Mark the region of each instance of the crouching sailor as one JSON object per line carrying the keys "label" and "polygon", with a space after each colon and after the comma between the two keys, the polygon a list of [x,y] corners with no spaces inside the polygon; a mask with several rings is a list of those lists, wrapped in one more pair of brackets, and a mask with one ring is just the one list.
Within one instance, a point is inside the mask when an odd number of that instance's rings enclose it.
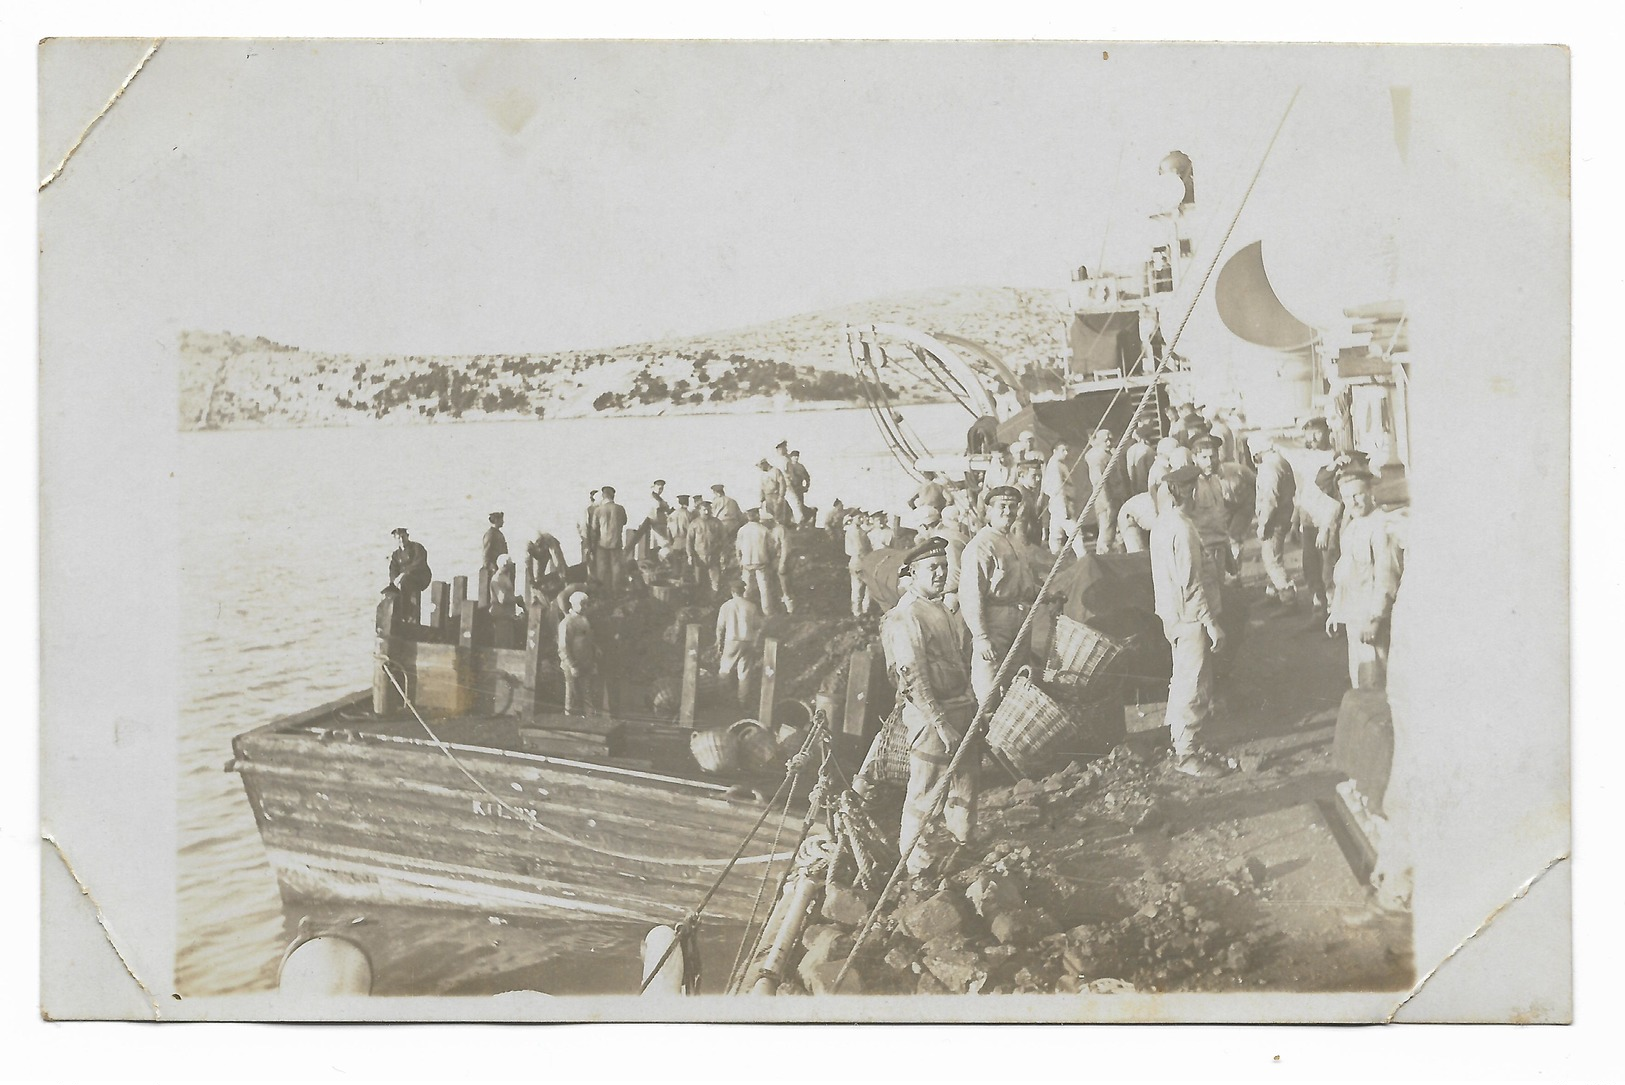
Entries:
{"label": "crouching sailor", "polygon": [[918,877],[956,844],[969,844],[973,833],[977,795],[976,767],[980,757],[966,757],[949,785],[943,823],[953,842],[932,851],[927,832],[933,798],[953,755],[975,712],[962,625],[941,603],[948,577],[946,541],[931,537],[907,554],[903,568],[910,582],[896,607],[881,620],[880,636],[890,672],[904,694],[902,719],[909,748],[909,773],[899,835],[900,848],[921,837],[908,859],[908,874]]}

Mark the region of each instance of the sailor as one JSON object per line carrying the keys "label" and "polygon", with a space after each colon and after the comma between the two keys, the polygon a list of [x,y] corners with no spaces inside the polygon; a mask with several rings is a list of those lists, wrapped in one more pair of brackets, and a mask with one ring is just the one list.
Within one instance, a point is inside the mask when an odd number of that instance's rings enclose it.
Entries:
{"label": "sailor", "polygon": [[1072,448],[1066,441],[1058,441],[1043,471],[1041,491],[1047,501],[1048,525],[1047,543],[1051,551],[1058,552],[1075,528],[1078,509],[1077,495],[1072,476],[1076,465],[1072,461]]}
{"label": "sailor", "polygon": [[783,471],[764,457],[757,465],[760,472],[759,481],[759,508],[779,516],[787,510],[785,497],[788,487],[788,481]]}
{"label": "sailor", "polygon": [[971,682],[978,702],[984,703],[995,693],[995,679],[1000,662],[1011,649],[1022,620],[1022,610],[1031,602],[1032,588],[1030,574],[1011,537],[1018,528],[1021,494],[1014,487],[1000,487],[991,492],[987,505],[987,523],[963,550],[959,583],[959,609],[971,636]]}
{"label": "sailor", "polygon": [[1130,496],[1146,492],[1149,488],[1149,472],[1156,457],[1155,441],[1156,427],[1154,423],[1143,423],[1135,431],[1135,438],[1124,454]]}
{"label": "sailor", "polygon": [[1022,464],[1017,475],[1016,487],[1021,495],[1022,501],[1017,530],[1012,533],[1012,539],[1023,549],[1033,546],[1043,546],[1048,503],[1042,490],[1043,461],[1029,459]]}
{"label": "sailor", "polygon": [[789,532],[784,522],[764,513],[762,523],[768,532],[777,592],[786,613],[793,613],[794,606],[790,581],[791,563],[791,549]]}
{"label": "sailor", "polygon": [[1228,466],[1235,471],[1234,465],[1223,465],[1218,461],[1222,442],[1210,433],[1196,437],[1192,455],[1198,472],[1192,504],[1187,511],[1201,536],[1204,555],[1221,579],[1227,578],[1235,571],[1236,565],[1231,547],[1231,523],[1239,508],[1243,507],[1241,487],[1236,476],[1221,469]]}
{"label": "sailor", "polygon": [[488,610],[493,617],[514,618],[523,613],[517,599],[516,576],[517,570],[511,555],[503,554],[497,560],[497,568],[489,582],[490,598]]}
{"label": "sailor", "polygon": [[785,471],[788,483],[788,496],[792,510],[795,516],[795,526],[807,526],[809,522],[809,512],[805,499],[810,486],[810,472],[801,462],[799,450],[791,450],[788,455],[787,463]]}
{"label": "sailor", "polygon": [[1117,531],[1126,553],[1140,553],[1146,551],[1149,539],[1159,512],[1155,491],[1147,491],[1134,495],[1124,502],[1117,516]]}
{"label": "sailor", "polygon": [[1190,451],[1183,446],[1178,439],[1170,436],[1160,439],[1156,446],[1156,455],[1147,473],[1147,490],[1155,491],[1163,478],[1168,472],[1193,463]]}
{"label": "sailor", "polygon": [[595,541],[593,537],[592,512],[598,501],[600,490],[594,489],[589,492],[589,500],[577,522],[577,529],[580,545],[581,563],[590,569],[595,557],[594,551]]}
{"label": "sailor", "polygon": [[947,491],[939,480],[936,471],[924,469],[921,473],[922,480],[916,493],[909,498],[908,505],[909,509],[917,509],[926,506],[932,506],[940,512],[948,502]]}
{"label": "sailor", "polygon": [[1296,498],[1296,483],[1292,468],[1277,445],[1273,436],[1260,434],[1253,437],[1259,448],[1255,492],[1256,532],[1261,544],[1261,559],[1266,575],[1265,596],[1283,602],[1291,602],[1296,594],[1295,584],[1285,564],[1286,541],[1293,521]]}
{"label": "sailor", "polygon": [[425,546],[409,539],[408,529],[398,526],[392,533],[397,543],[396,549],[391,553],[389,565],[389,583],[381,594],[398,593],[399,598],[395,614],[398,620],[415,624],[421,620],[420,592],[430,584],[432,577]]}
{"label": "sailor", "polygon": [[677,495],[675,506],[668,515],[666,525],[669,542],[669,559],[684,581],[688,582],[690,578],[686,566],[688,550],[687,543],[688,530],[695,514],[690,509],[690,495]]}
{"label": "sailor", "polygon": [[843,546],[846,557],[850,583],[850,604],[852,617],[861,617],[871,609],[871,599],[868,587],[860,572],[864,559],[873,549],[863,515],[852,514],[846,517],[843,529]]}
{"label": "sailor", "polygon": [[771,510],[765,508],[754,510],[735,536],[735,551],[746,588],[756,590],[758,600],[765,614],[772,616],[778,594],[774,589],[773,582],[777,564],[777,554],[770,526],[775,520]]}
{"label": "sailor", "polygon": [[1113,432],[1102,424],[1093,432],[1084,459],[1088,472],[1091,491],[1088,508],[1095,516],[1097,525],[1096,554],[1105,554],[1111,551],[1114,539],[1117,511],[1130,493],[1128,475],[1121,456],[1113,463]]}
{"label": "sailor", "polygon": [[947,581],[942,600],[949,612],[957,615],[959,611],[958,597],[960,572],[964,550],[972,536],[964,528],[964,509],[956,503],[950,503],[941,512],[939,521],[928,534],[945,542],[948,561]]}
{"label": "sailor", "polygon": [[1372,476],[1358,469],[1340,473],[1337,483],[1347,518],[1341,529],[1340,552],[1333,580],[1333,594],[1326,623],[1327,636],[1335,636],[1340,629],[1346,634],[1351,685],[1357,689],[1385,689],[1390,617],[1402,574],[1403,554],[1397,535],[1387,513],[1377,508],[1372,491]]}
{"label": "sailor", "polygon": [[1157,499],[1162,510],[1151,534],[1150,549],[1155,611],[1164,623],[1164,632],[1172,648],[1173,664],[1166,713],[1177,771],[1196,776],[1219,776],[1225,772],[1198,745],[1202,728],[1212,714],[1215,658],[1226,638],[1217,621],[1221,610],[1218,570],[1204,558],[1201,535],[1190,514],[1200,470],[1187,465],[1167,474]]}
{"label": "sailor", "polygon": [[737,532],[746,519],[743,509],[735,499],[725,494],[723,485],[718,484],[711,486],[713,512],[724,532],[724,539],[728,546],[732,546]]}
{"label": "sailor", "polygon": [[1235,430],[1225,420],[1221,407],[1213,406],[1206,409],[1205,418],[1209,427],[1209,433],[1221,441],[1220,460],[1225,463],[1238,463],[1237,447]]}
{"label": "sailor", "polygon": [[1297,517],[1304,541],[1302,552],[1303,571],[1310,597],[1311,608],[1317,619],[1325,613],[1330,594],[1330,579],[1336,561],[1338,528],[1342,513],[1332,479],[1325,471],[1334,465],[1336,453],[1332,446],[1330,425],[1324,417],[1315,416],[1305,421],[1302,426],[1305,454],[1294,465],[1302,470],[1296,481]]}
{"label": "sailor", "polygon": [[[974,717],[976,707],[965,662],[963,629],[940,602],[947,583],[947,544],[939,538],[929,538],[906,554],[899,583],[907,584],[898,605],[881,620],[880,635],[889,671],[902,693],[902,719],[909,750],[909,773],[899,831],[899,847],[908,849],[907,872],[918,878],[934,865],[940,868],[953,846],[943,849],[929,838],[933,800],[954,754]],[[948,786],[942,824],[956,845],[968,845],[973,838],[977,796],[977,756],[964,757]]]}
{"label": "sailor", "polygon": [[828,534],[832,542],[839,546],[841,542],[848,511],[841,499],[837,497],[831,501],[830,505],[824,509],[819,524],[820,528]]}
{"label": "sailor", "polygon": [[671,510],[671,505],[664,497],[664,490],[667,484],[665,479],[657,479],[652,483],[648,508],[626,547],[630,551],[646,538],[657,547],[669,546],[666,523]]}
{"label": "sailor", "polygon": [[749,708],[756,691],[756,682],[760,667],[761,647],[765,626],[765,616],[761,608],[747,596],[744,581],[734,580],[730,585],[731,598],[719,607],[716,629],[716,644],[719,655],[718,676],[723,682],[733,682],[738,703],[743,707]]}
{"label": "sailor", "polygon": [[567,715],[586,715],[586,705],[590,703],[596,674],[597,652],[592,626],[587,617],[588,596],[586,592],[578,590],[570,594],[568,601],[569,609],[558,626],[557,637],[560,664],[564,679],[565,711]]}
{"label": "sailor", "polygon": [[482,537],[482,562],[479,574],[480,597],[489,602],[489,583],[496,570],[499,556],[508,554],[508,545],[502,529],[505,517],[501,511],[488,514],[489,527]]}
{"label": "sailor", "polygon": [[566,573],[568,566],[558,537],[546,531],[538,531],[536,537],[526,545],[526,575],[527,594],[532,603],[539,601],[545,602],[553,596]]}
{"label": "sailor", "polygon": [[687,553],[693,568],[694,581],[713,595],[720,593],[722,581],[721,568],[727,543],[724,528],[715,515],[711,502],[697,502],[698,512],[687,528],[686,541]]}
{"label": "sailor", "polygon": [[593,547],[592,575],[598,583],[612,591],[620,589],[622,577],[622,542],[627,521],[626,509],[615,501],[616,489],[610,485],[600,488],[600,500],[589,509]]}
{"label": "sailor", "polygon": [[886,517],[879,514],[872,514],[866,520],[867,530],[871,551],[893,548],[897,541],[897,533],[889,524]]}

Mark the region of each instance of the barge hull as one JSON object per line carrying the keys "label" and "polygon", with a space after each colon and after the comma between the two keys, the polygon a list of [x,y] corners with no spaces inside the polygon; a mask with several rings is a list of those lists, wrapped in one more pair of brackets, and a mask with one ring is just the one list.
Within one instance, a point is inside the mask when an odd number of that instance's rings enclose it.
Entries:
{"label": "barge hull", "polygon": [[[476,740],[494,730],[519,727],[513,717],[446,725],[445,746],[378,721],[349,722],[344,712],[362,706],[367,694],[359,694],[236,738],[232,768],[240,774],[285,898],[469,909],[510,916],[595,916],[653,923],[674,923],[695,906],[763,812],[759,801],[736,801],[726,784],[676,775],[548,757]],[[793,853],[769,854],[772,826],[765,825],[706,909],[712,916],[746,919],[765,873],[770,882],[783,872]]]}

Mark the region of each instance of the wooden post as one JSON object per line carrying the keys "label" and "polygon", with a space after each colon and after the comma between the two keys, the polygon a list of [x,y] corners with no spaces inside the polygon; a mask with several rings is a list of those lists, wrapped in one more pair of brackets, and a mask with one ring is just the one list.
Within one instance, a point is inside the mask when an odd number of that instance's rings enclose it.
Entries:
{"label": "wooden post", "polygon": [[770,735],[774,734],[773,725],[773,712],[776,701],[776,680],[778,641],[774,638],[766,638],[763,646],[762,669],[758,720]]}
{"label": "wooden post", "polygon": [[389,658],[392,642],[390,634],[393,624],[395,597],[393,593],[382,598],[377,609],[377,625],[376,652],[380,659],[375,660],[372,683],[372,706],[374,714],[385,715],[400,701],[393,685],[383,668],[383,659]]}
{"label": "wooden post", "polygon": [[475,623],[480,612],[464,599],[459,618],[455,673],[456,686],[454,700],[459,715],[470,713],[474,706],[476,692],[474,685]]}
{"label": "wooden post", "polygon": [[453,627],[461,626],[462,614],[468,603],[468,578],[464,576],[457,576],[452,579],[451,602],[450,612]]}
{"label": "wooden post", "polygon": [[842,734],[861,736],[865,733],[868,720],[869,691],[872,678],[873,655],[870,649],[863,649],[853,653],[849,661],[845,704],[842,723]]}
{"label": "wooden post", "polygon": [[490,583],[492,575],[492,570],[482,566],[478,573],[477,594],[478,606],[481,611],[487,611],[491,602],[491,590]]}
{"label": "wooden post", "polygon": [[430,611],[429,626],[433,633],[435,641],[448,639],[452,621],[450,608],[451,604],[450,587],[445,581],[433,581],[430,587]]}
{"label": "wooden post", "polygon": [[678,723],[684,728],[693,729],[695,721],[697,697],[701,628],[699,624],[687,624],[685,634],[685,644],[683,674]]}

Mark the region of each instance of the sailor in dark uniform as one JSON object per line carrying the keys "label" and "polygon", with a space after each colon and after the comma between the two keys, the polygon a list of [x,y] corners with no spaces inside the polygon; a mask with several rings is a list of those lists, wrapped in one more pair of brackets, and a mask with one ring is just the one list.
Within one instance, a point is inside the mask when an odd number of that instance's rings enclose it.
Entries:
{"label": "sailor in dark uniform", "polygon": [[397,541],[397,548],[391,553],[389,567],[390,582],[382,592],[398,594],[397,618],[416,624],[420,619],[420,592],[429,586],[432,576],[425,547],[419,543],[412,541],[406,528],[398,527],[392,533]]}

